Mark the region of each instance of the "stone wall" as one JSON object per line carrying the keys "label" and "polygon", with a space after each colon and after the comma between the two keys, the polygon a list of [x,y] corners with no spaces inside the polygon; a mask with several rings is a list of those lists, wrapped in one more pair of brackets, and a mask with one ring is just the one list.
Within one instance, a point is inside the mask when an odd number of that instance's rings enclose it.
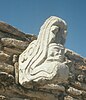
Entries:
{"label": "stone wall", "polygon": [[46,85],[43,87],[39,87],[34,86],[34,83],[31,84],[33,84],[32,88],[28,89],[27,89],[23,87],[18,83],[15,82],[17,76],[15,73],[15,67],[18,67],[18,60],[19,54],[20,54],[26,49],[30,42],[36,39],[36,36],[28,34],[26,34],[15,28],[10,25],[7,24],[3,22],[0,22],[0,100],[86,100],[86,59],[82,57],[76,53],[70,50],[66,49],[65,52],[65,63],[69,66],[70,72],[69,79],[67,83],[63,84],[56,84]]}

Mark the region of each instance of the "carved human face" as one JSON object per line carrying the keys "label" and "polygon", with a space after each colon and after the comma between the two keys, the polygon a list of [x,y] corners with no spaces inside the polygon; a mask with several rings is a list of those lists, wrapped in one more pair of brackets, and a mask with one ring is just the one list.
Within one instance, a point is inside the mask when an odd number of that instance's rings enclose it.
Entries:
{"label": "carved human face", "polygon": [[56,33],[57,35],[59,31],[59,27],[55,25],[52,25],[50,29],[50,32],[49,43],[55,43],[56,41]]}
{"label": "carved human face", "polygon": [[55,42],[55,43],[64,45],[66,38],[66,36],[67,30],[62,27],[58,25],[59,26],[53,25],[51,28],[51,42]]}
{"label": "carved human face", "polygon": [[51,28],[51,31],[56,35],[58,33],[59,29],[59,27],[55,25],[54,24]]}

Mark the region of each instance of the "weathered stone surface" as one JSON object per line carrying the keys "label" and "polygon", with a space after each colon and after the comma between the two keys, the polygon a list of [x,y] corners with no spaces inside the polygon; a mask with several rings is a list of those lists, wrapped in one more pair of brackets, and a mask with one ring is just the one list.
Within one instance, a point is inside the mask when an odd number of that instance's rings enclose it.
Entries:
{"label": "weathered stone surface", "polygon": [[13,55],[12,63],[13,61],[14,65],[17,61],[18,63],[18,56],[17,55]]}
{"label": "weathered stone surface", "polygon": [[0,95],[0,100],[8,100],[10,99],[2,95]]}
{"label": "weathered stone surface", "polygon": [[[18,78],[18,61],[19,53],[20,55],[23,51],[23,49],[20,44],[20,48],[16,46],[14,47],[6,45],[6,46],[1,43],[1,40],[0,43],[0,100],[86,100],[86,58],[81,57],[81,56],[73,51],[72,51],[68,49],[65,50],[65,62],[64,62],[69,68],[70,73],[69,74],[69,78],[67,82],[68,83],[63,83],[57,84],[57,82],[54,84],[53,85],[54,80],[48,81],[45,80],[45,82],[41,80],[37,83],[40,83],[41,81],[42,86],[38,84],[33,82],[33,81],[29,84],[28,84],[30,88],[31,89],[27,89],[23,87],[19,84]],[[5,38],[9,39],[9,38],[16,42],[15,44],[18,44],[18,41],[22,41],[24,43],[28,42],[27,43],[31,42],[31,41],[36,39],[37,38],[33,35],[26,34],[11,26],[2,22],[1,23],[3,24],[0,24],[0,41],[1,39],[4,40],[1,38],[7,39]],[[70,92],[66,91],[69,89]],[[40,41],[43,39],[41,37],[41,39]],[[40,45],[41,42],[39,42]],[[35,47],[34,50],[36,50]],[[43,48],[42,48],[43,50],[45,49]],[[21,50],[19,49],[22,48]],[[15,73],[16,71],[17,73]],[[72,90],[71,88],[72,86]],[[50,50],[51,52],[51,49]]]}
{"label": "weathered stone surface", "polygon": [[0,51],[0,61],[3,62],[7,62],[8,60],[8,63],[10,59],[10,55],[7,54],[2,51]]}
{"label": "weathered stone surface", "polygon": [[44,89],[53,90],[51,91],[55,90],[60,91],[65,91],[65,87],[61,85],[55,84],[46,84],[48,85],[40,86],[39,88]]}
{"label": "weathered stone surface", "polygon": [[0,44],[0,52],[2,48],[2,47]]}
{"label": "weathered stone surface", "polygon": [[9,100],[29,100],[31,99],[27,99],[17,98],[12,98]]}
{"label": "weathered stone surface", "polygon": [[7,36],[11,37],[9,35],[5,33],[0,31],[0,39],[4,37],[9,37]]}
{"label": "weathered stone surface", "polygon": [[38,39],[32,42],[27,48],[19,57],[19,83],[27,88],[28,88],[28,86],[29,82],[33,81],[35,82],[39,82],[39,84],[41,84],[40,80],[44,81],[45,82],[52,80],[51,84],[52,83],[57,83],[57,84],[62,82],[63,83],[67,82],[67,81],[69,74],[69,69],[67,65],[66,66],[63,60],[64,58],[64,46],[66,35],[67,29],[65,21],[57,17],[53,16],[48,19],[47,19],[41,28],[40,32],[39,33]]}
{"label": "weathered stone surface", "polygon": [[79,100],[77,99],[76,99],[70,96],[66,96],[65,98],[64,96],[64,100]]}
{"label": "weathered stone surface", "polygon": [[16,55],[17,53],[17,55],[21,54],[22,50],[14,48],[12,48],[4,47],[3,51],[8,54],[11,55]]}
{"label": "weathered stone surface", "polygon": [[4,63],[0,63],[0,72],[6,72],[13,75],[14,73],[14,66]]}
{"label": "weathered stone surface", "polygon": [[78,75],[77,79],[79,80],[77,81],[83,82],[85,77],[83,76],[85,75],[80,74],[82,75]]}
{"label": "weathered stone surface", "polygon": [[65,49],[65,57],[66,55],[68,59],[73,61],[77,61],[75,62],[83,64],[84,62],[83,56],[82,58],[79,54],[78,54],[72,51],[73,50]]}
{"label": "weathered stone surface", "polygon": [[[6,23],[3,22],[0,22],[0,31],[6,33],[12,34],[16,36],[21,37],[21,39],[23,39],[23,40],[31,41],[29,40],[30,37],[33,37],[33,36],[28,34],[26,35],[24,34],[24,32],[21,32],[20,30],[16,29],[16,28]],[[35,37],[35,36],[34,37]],[[28,38],[29,37],[29,38]]]}
{"label": "weathered stone surface", "polygon": [[[6,86],[7,87],[10,86],[14,84],[14,77],[12,75],[5,72],[0,72],[0,86],[3,86],[4,90]],[[0,92],[2,91],[1,89]]]}
{"label": "weathered stone surface", "polygon": [[26,34],[18,29],[6,23],[2,22],[0,22],[0,38],[8,38],[6,37],[10,38],[8,37],[12,38],[25,41],[30,42],[36,39],[36,36],[35,35],[27,34]]}
{"label": "weathered stone surface", "polygon": [[67,91],[68,93],[73,95],[78,96],[82,94],[83,92],[80,90],[76,89],[72,87],[70,87]]}
{"label": "weathered stone surface", "polygon": [[0,40],[0,52],[2,49],[2,44]]}
{"label": "weathered stone surface", "polygon": [[27,45],[28,47],[29,42],[26,42],[18,40],[11,38],[2,38],[1,41],[3,45],[3,46],[12,47],[19,48],[20,49],[24,49],[22,50],[26,49]]}
{"label": "weathered stone surface", "polygon": [[23,32],[21,32],[17,29],[13,27],[12,26],[7,24],[3,22],[0,22],[0,29],[1,31],[10,33],[15,35],[24,36]]}
{"label": "weathered stone surface", "polygon": [[70,83],[75,87],[79,89],[85,90],[86,92],[86,83],[81,83],[76,81],[73,83],[74,82]]}
{"label": "weathered stone surface", "polygon": [[18,66],[19,66],[18,62],[15,62],[14,66],[15,70],[15,83],[18,84],[19,84],[19,77],[18,79],[19,75],[19,70]]}

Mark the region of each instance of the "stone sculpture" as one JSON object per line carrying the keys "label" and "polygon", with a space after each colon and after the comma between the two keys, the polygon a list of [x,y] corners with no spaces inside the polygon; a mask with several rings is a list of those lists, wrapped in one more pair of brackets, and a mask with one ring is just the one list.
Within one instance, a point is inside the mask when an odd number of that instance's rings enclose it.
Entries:
{"label": "stone sculpture", "polygon": [[[65,49],[65,53],[63,59],[63,61],[61,62],[58,60],[56,61],[61,63],[64,63],[64,59],[65,61],[65,62],[69,68],[70,73],[69,76],[67,83],[61,83],[59,84],[52,79],[58,80],[58,77],[54,77],[51,79],[43,79],[43,81],[32,81],[31,84],[29,80],[28,82],[28,86],[25,84],[20,85],[18,79],[20,75],[18,76],[19,69],[18,62],[19,56],[27,47],[30,42],[36,39],[36,37],[32,35],[28,34],[26,34],[22,32],[10,25],[3,22],[0,22],[0,100],[86,100],[86,58],[84,58],[78,54],[73,51],[66,48]],[[47,51],[50,50],[49,47],[47,47]],[[44,82],[45,84],[43,85],[42,83]],[[26,88],[22,87],[25,86]],[[57,73],[57,74],[55,76],[59,74]],[[49,62],[51,63],[50,60]],[[25,75],[24,78],[26,77]],[[16,84],[15,82],[16,79]],[[51,65],[50,67],[52,67]],[[56,71],[58,72],[60,71]],[[30,59],[30,56],[29,57]],[[47,66],[46,67],[47,69]],[[48,73],[48,70],[47,71]],[[63,73],[62,74],[63,76]]]}
{"label": "stone sculpture", "polygon": [[54,83],[58,84],[59,83],[63,83],[67,81],[69,74],[69,69],[67,65],[65,65],[64,60],[64,52],[65,50],[64,45],[66,38],[67,29],[67,25],[66,25],[65,21],[57,17],[53,16],[51,16],[51,17],[47,19],[41,28],[39,34],[38,39],[31,42],[27,48],[19,57],[19,83],[25,87],[27,88],[29,87],[29,83],[33,82],[38,83],[41,85],[45,84],[46,83]]}

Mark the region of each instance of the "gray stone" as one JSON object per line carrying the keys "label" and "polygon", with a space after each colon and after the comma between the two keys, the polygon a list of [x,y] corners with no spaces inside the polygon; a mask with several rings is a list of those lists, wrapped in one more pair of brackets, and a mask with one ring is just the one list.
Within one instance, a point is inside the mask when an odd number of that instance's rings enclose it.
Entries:
{"label": "gray stone", "polygon": [[0,100],[8,100],[10,99],[2,95],[0,95]]}
{"label": "gray stone", "polygon": [[65,91],[65,87],[61,85],[55,84],[46,84],[48,85],[40,86],[41,89],[53,90],[62,91],[64,92]]}
{"label": "gray stone", "polygon": [[75,62],[82,63],[83,65],[84,61],[83,57],[82,57],[78,54],[71,50],[67,49],[65,49],[65,56],[72,61],[77,61]]}
{"label": "gray stone", "polygon": [[19,98],[13,97],[15,98],[10,98],[10,100],[32,100],[30,99]]}
{"label": "gray stone", "polygon": [[19,67],[18,62],[15,62],[14,66],[15,68],[15,80],[16,84],[19,84],[19,72],[18,65]]}
{"label": "gray stone", "polygon": [[0,63],[0,72],[5,72],[13,75],[14,71],[14,66],[10,65],[6,63]]}
{"label": "gray stone", "polygon": [[13,63],[19,62],[18,61],[18,56],[17,55],[13,55],[13,61],[12,59]]}
{"label": "gray stone", "polygon": [[78,81],[83,82],[84,78],[84,75],[78,75],[78,79],[77,77]]}
{"label": "gray stone", "polygon": [[76,99],[70,96],[66,96],[65,98],[64,96],[64,100],[79,100],[77,99]]}
{"label": "gray stone", "polygon": [[0,52],[2,49],[2,45],[0,45]]}
{"label": "gray stone", "polygon": [[14,27],[6,23],[2,22],[0,22],[0,30],[6,33],[9,33],[17,36],[24,37],[25,37],[25,34]]}
{"label": "gray stone", "polygon": [[25,34],[25,33],[10,25],[6,23],[2,22],[0,22],[0,33],[2,33],[0,36],[1,37],[12,37],[26,41],[30,42],[35,39],[36,39],[36,36],[35,35]]}
{"label": "gray stone", "polygon": [[0,52],[2,50],[3,46],[1,42],[1,39],[0,41]]}
{"label": "gray stone", "polygon": [[[8,87],[14,84],[14,77],[12,75],[5,72],[0,72],[0,87],[2,85],[4,88],[5,90],[5,87]],[[1,89],[0,91],[1,93]]]}
{"label": "gray stone", "polygon": [[86,91],[86,84],[85,83],[81,83],[76,81],[74,83],[70,83],[75,87]]}
{"label": "gray stone", "polygon": [[9,55],[12,55],[10,56],[15,55],[17,54],[17,55],[21,54],[22,50],[14,48],[11,48],[5,47],[4,46],[3,51]]}
{"label": "gray stone", "polygon": [[0,51],[0,62],[9,62],[10,60],[10,55],[7,54],[2,51]]}
{"label": "gray stone", "polygon": [[28,46],[29,42],[25,42],[20,40],[18,40],[11,38],[2,38],[1,41],[3,44],[3,46],[11,47],[20,48],[18,49],[23,49],[23,50]]}
{"label": "gray stone", "polygon": [[70,88],[66,91],[70,94],[76,96],[82,95],[83,92],[80,90],[76,89],[72,87],[68,87]]}

